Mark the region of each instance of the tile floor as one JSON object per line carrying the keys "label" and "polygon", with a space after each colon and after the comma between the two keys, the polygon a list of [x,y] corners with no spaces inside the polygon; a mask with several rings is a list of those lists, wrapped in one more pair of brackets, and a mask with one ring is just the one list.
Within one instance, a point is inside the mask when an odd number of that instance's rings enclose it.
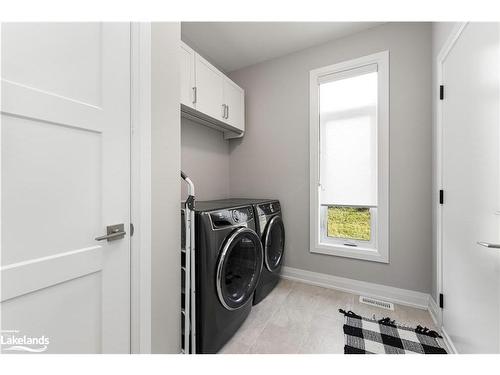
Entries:
{"label": "tile floor", "polygon": [[337,309],[351,310],[360,315],[371,318],[375,314],[377,318],[389,316],[398,323],[412,326],[423,325],[435,330],[435,326],[429,313],[424,310],[399,305],[395,305],[395,311],[376,308],[359,303],[359,296],[352,294],[325,288],[313,286],[289,280],[281,280],[278,285],[265,300],[253,308],[248,318],[233,337],[219,353],[225,354],[268,353],[343,353],[343,315],[339,313]]}

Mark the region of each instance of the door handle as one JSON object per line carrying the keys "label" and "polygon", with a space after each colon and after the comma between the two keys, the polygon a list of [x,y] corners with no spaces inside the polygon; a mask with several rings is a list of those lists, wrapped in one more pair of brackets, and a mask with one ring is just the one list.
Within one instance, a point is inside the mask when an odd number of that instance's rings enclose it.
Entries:
{"label": "door handle", "polygon": [[476,243],[478,244],[485,247],[490,248],[500,249],[500,244],[496,244],[485,242],[480,241]]}
{"label": "door handle", "polygon": [[222,118],[225,118],[226,109],[226,105],[224,104],[222,104],[221,114]]}
{"label": "door handle", "polygon": [[102,236],[96,237],[95,240],[98,241],[107,240],[108,242],[111,241],[117,240],[123,238],[126,234],[126,233],[124,229],[124,225],[123,223],[121,224],[111,225],[106,227],[107,230],[107,234]]}

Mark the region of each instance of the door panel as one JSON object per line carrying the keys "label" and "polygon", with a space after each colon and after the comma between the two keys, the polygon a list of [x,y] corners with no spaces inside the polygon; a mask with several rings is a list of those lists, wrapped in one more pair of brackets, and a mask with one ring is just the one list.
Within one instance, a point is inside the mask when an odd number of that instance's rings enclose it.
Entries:
{"label": "door panel", "polygon": [[244,129],[244,94],[242,89],[237,86],[228,79],[224,79],[224,103],[228,106],[227,115],[228,118],[225,121],[229,124],[243,131]]}
{"label": "door panel", "polygon": [[[3,159],[2,172],[4,176],[2,190],[4,198],[2,205],[5,213],[16,213],[3,222],[2,240],[3,244],[2,264],[10,264],[25,261],[35,258],[57,254],[67,249],[79,249],[90,245],[94,234],[99,233],[101,226],[101,167],[102,163],[101,144],[101,137],[99,133],[41,122],[18,117],[2,116]],[[77,230],[62,230],[62,228],[77,228]],[[28,227],[30,235],[25,235]]]}
{"label": "door panel", "polygon": [[130,352],[130,247],[128,233],[122,240],[98,242],[93,239],[106,233],[106,225],[122,223],[128,228],[130,220],[130,25],[125,23],[2,23],[2,30],[2,257],[2,329],[18,331],[19,335],[36,336],[44,335],[51,339],[46,351],[53,353]]}
{"label": "door panel", "polygon": [[192,108],[196,108],[196,104],[193,101],[193,87],[195,86],[194,82],[195,62],[195,54],[193,50],[183,43],[181,43],[181,70],[181,104],[188,106]]}
{"label": "door panel", "polygon": [[[102,306],[100,296],[95,291],[102,287],[101,272],[96,272],[85,276],[76,278],[41,290],[35,293],[22,295],[17,298],[8,300],[2,303],[2,327],[19,327],[19,333],[27,333],[38,336],[45,335],[49,340],[46,353],[79,353],[89,354],[102,352],[102,344],[101,340],[102,332],[101,310]],[[4,346],[2,353],[6,354],[16,352]],[[72,336],[69,341],[68,335]]]}
{"label": "door panel", "polygon": [[443,325],[459,353],[498,353],[500,341],[499,267],[500,251],[477,245],[478,241],[500,243],[500,227],[499,216],[495,214],[499,207],[499,101],[499,25],[491,23],[471,23],[465,27],[443,64],[443,83],[446,90],[442,104],[443,158],[442,178],[445,195],[442,209],[443,283],[444,300]]}
{"label": "door panel", "polygon": [[223,89],[224,77],[217,69],[196,53],[196,74],[196,86],[197,94],[196,109],[201,112],[210,116],[218,120],[223,121],[222,113],[223,95]]}
{"label": "door panel", "polygon": [[[95,106],[101,106],[101,80],[100,76],[102,56],[101,43],[103,35],[103,26],[98,23],[82,23],[77,26],[54,23],[11,23],[4,26],[6,33],[2,39],[2,55],[9,57],[2,61],[2,78],[11,82],[21,84],[27,87],[42,92]],[[38,36],[34,44],[33,36]],[[63,31],[64,37],[60,36]]]}

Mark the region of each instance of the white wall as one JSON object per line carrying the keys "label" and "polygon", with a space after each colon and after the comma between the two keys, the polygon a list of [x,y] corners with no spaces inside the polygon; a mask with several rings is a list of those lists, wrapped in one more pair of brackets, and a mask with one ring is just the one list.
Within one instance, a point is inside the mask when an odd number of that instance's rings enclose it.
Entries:
{"label": "white wall", "polygon": [[[229,141],[224,140],[223,133],[214,129],[199,124],[187,119],[182,118],[181,123],[181,161],[182,169],[192,180],[195,185],[197,200],[207,200],[229,198]],[[182,184],[182,196],[184,200],[186,196],[186,186]]]}
{"label": "white wall", "polygon": [[[278,197],[282,203],[287,236],[285,262],[286,266],[429,293],[432,286],[432,172],[431,57],[431,23],[395,23],[384,25],[338,40],[233,72],[230,76],[246,90],[246,134],[242,139],[230,141],[230,195],[237,196]],[[309,70],[383,50],[390,50],[390,264],[384,264],[310,253],[309,244]]]}
{"label": "white wall", "polygon": [[151,282],[151,309],[152,353],[180,353],[180,305],[181,301],[180,242],[179,197],[181,193],[180,186],[180,119],[179,100],[180,96],[179,59],[180,23],[152,23],[151,32],[151,73],[152,77],[151,98],[151,172],[152,179],[151,196],[152,205],[151,210],[151,236],[152,267]]}
{"label": "white wall", "polygon": [[437,80],[437,57],[442,47],[456,25],[456,23],[450,22],[438,22],[432,24],[432,101],[433,123],[433,200],[433,208],[432,212],[433,222],[433,233],[432,280],[432,287],[431,294],[434,299],[437,300],[437,271],[436,267],[437,251],[437,243],[436,224],[438,201],[438,190],[436,186],[437,176],[437,170],[436,166],[437,158],[437,149],[435,141],[437,138],[436,128],[437,130],[437,105],[439,85],[440,84]]}

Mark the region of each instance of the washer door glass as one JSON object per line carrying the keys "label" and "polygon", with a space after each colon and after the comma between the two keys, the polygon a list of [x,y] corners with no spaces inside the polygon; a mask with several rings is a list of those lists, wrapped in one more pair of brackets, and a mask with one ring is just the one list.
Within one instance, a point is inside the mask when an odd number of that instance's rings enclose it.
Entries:
{"label": "washer door glass", "polygon": [[226,309],[233,310],[243,306],[252,297],[262,270],[263,260],[263,251],[261,242],[256,232],[248,228],[239,228],[233,232],[225,243],[222,249],[218,265],[217,274],[217,290],[220,301]]}
{"label": "washer door glass", "polygon": [[268,223],[264,237],[264,241],[265,263],[268,270],[272,272],[277,270],[279,267],[283,258],[285,239],[285,234],[284,225],[282,220],[280,216],[274,216]]}

